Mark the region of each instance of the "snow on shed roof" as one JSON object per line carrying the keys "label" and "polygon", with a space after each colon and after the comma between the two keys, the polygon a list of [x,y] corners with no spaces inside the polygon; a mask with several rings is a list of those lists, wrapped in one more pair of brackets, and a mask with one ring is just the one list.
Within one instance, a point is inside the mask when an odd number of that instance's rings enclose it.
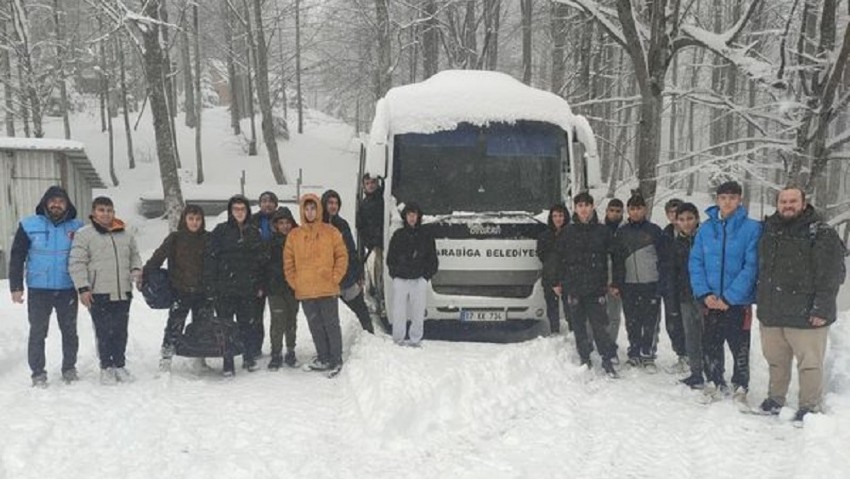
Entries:
{"label": "snow on shed roof", "polygon": [[54,152],[62,152],[65,156],[77,169],[83,177],[87,179],[90,184],[93,188],[106,188],[96,169],[92,164],[85,152],[85,145],[81,142],[61,139],[45,138],[0,137],[0,151],[9,150],[20,150]]}
{"label": "snow on shed roof", "polygon": [[446,70],[438,73],[423,82],[392,88],[383,100],[388,127],[391,134],[416,133],[429,133],[453,129],[461,122],[483,125],[493,122],[503,122],[512,123],[519,120],[531,120],[552,123],[568,131],[575,125],[574,116],[567,102],[562,98],[552,93],[527,86],[509,75],[500,72],[467,70]]}

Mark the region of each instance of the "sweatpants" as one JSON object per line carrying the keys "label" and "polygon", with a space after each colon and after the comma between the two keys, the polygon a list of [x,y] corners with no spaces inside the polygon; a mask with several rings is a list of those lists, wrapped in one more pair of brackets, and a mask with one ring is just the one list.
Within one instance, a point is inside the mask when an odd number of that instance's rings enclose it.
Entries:
{"label": "sweatpants", "polygon": [[363,329],[369,333],[374,334],[374,329],[370,313],[365,301],[365,300],[362,290],[359,294],[350,300],[346,300],[345,297],[341,298],[343,302],[357,317]]}
{"label": "sweatpants", "polygon": [[657,339],[657,334],[659,323],[659,299],[656,282],[645,284],[625,284],[621,290],[623,307],[626,323],[629,345],[627,354],[630,359],[635,358],[654,359],[656,355]]}
{"label": "sweatpants", "polygon": [[188,315],[191,311],[193,321],[199,320],[203,314],[202,309],[206,307],[206,298],[204,294],[200,293],[188,293],[186,294],[179,294],[170,307],[162,344],[162,353],[163,357],[172,357],[177,342],[183,333]]}
{"label": "sweatpants", "polygon": [[769,384],[768,397],[785,406],[791,375],[792,360],[796,357],[799,383],[799,396],[798,407],[816,411],[820,409],[823,393],[823,366],[829,330],[829,326],[813,329],[806,329],[762,326],[760,331],[763,354],[769,365]]}
{"label": "sweatpants", "polygon": [[342,365],[342,341],[341,330],[338,312],[338,297],[326,297],[324,298],[302,300],[302,307],[307,318],[309,328],[312,336],[319,361],[332,366]]}
{"label": "sweatpants", "polygon": [[670,314],[667,305],[667,298],[664,299],[665,307],[665,327],[673,350],[677,356],[682,357],[687,356],[686,342],[682,314]]}
{"label": "sweatpants", "polygon": [[407,321],[410,320],[409,339],[410,344],[419,344],[424,334],[424,322],[426,303],[427,281],[423,278],[411,279],[393,278],[392,285],[393,289],[392,332],[394,342],[398,344],[403,342],[407,332]]}
{"label": "sweatpants", "polygon": [[79,342],[77,332],[78,297],[76,291],[72,289],[64,290],[46,290],[30,289],[28,293],[28,316],[30,326],[28,344],[28,361],[33,377],[45,373],[45,340],[48,334],[50,318],[52,311],[56,311],[57,320],[62,337],[62,372],[74,369],[76,364]]}
{"label": "sweatpants", "polygon": [[369,299],[368,304],[369,310],[379,316],[383,314],[384,289],[383,278],[384,259],[383,248],[377,246],[363,256],[364,269],[365,273],[364,289]]}
{"label": "sweatpants", "polygon": [[[250,363],[254,361],[260,348],[256,331],[255,323],[256,319],[256,297],[244,296],[226,295],[228,296],[221,296],[217,299],[215,307],[218,319],[225,321],[233,321],[235,316],[244,350],[243,353],[243,362]],[[225,358],[224,365],[224,371],[233,371],[233,358]]]}
{"label": "sweatpants", "polygon": [[128,336],[128,327],[130,300],[110,301],[108,294],[94,294],[92,298],[92,304],[90,308],[90,313],[94,326],[96,336],[97,348],[101,369],[111,368],[121,368],[125,367],[125,355]]}
{"label": "sweatpants", "polygon": [[544,297],[546,304],[546,311],[550,327],[550,333],[555,334],[560,333],[560,317],[561,303],[563,303],[563,309],[567,320],[568,328],[572,329],[570,321],[569,304],[568,306],[566,295],[559,296],[548,286],[543,286]]}
{"label": "sweatpants", "polygon": [[605,296],[588,295],[584,296],[569,296],[567,300],[578,352],[582,363],[590,361],[590,354],[592,350],[591,341],[588,336],[587,325],[590,324],[597,349],[603,360],[609,360],[615,355],[616,351],[607,331],[608,319],[605,307]]}
{"label": "sweatpants", "polygon": [[748,390],[749,382],[749,358],[751,311],[750,306],[732,306],[725,311],[709,309],[704,319],[703,340],[703,351],[707,380],[718,385],[725,384],[724,343],[728,344],[734,361],[733,372],[731,380],[733,386],[740,386]]}
{"label": "sweatpants", "polygon": [[617,343],[623,310],[622,307],[622,300],[619,296],[615,296],[609,293],[606,297],[606,310],[608,318],[608,322],[607,331],[614,345],[615,351],[618,348]]}
{"label": "sweatpants", "polygon": [[278,356],[282,354],[284,335],[287,350],[291,350],[295,348],[296,343],[297,315],[299,304],[297,300],[291,292],[286,293],[270,295],[268,297],[270,308],[270,330],[269,334],[270,338],[272,356]]}
{"label": "sweatpants", "polygon": [[695,300],[689,299],[680,303],[681,319],[682,319],[687,356],[692,374],[698,374],[702,375],[704,367],[702,347],[703,325],[703,307]]}

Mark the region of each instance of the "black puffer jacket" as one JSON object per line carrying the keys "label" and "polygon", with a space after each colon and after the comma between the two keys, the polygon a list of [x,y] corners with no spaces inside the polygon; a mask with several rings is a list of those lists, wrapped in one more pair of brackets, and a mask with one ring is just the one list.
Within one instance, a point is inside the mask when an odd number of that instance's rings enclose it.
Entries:
{"label": "black puffer jacket", "polygon": [[[266,264],[266,273],[265,277],[266,281],[264,292],[268,295],[290,295],[294,296],[294,291],[286,280],[284,272],[283,251],[286,242],[287,236],[273,231],[270,241],[267,241],[269,260]],[[286,207],[281,207],[271,217],[272,224],[280,218],[285,218],[291,221],[293,225],[297,227],[297,223],[294,218],[290,209]]]}
{"label": "black puffer jacket", "polygon": [[[569,214],[566,206],[562,204],[557,204],[550,208],[547,222],[548,227],[539,235],[536,246],[536,254],[542,264],[542,283],[544,287],[551,288],[561,283],[564,278],[564,272],[562,268],[562,260],[559,249],[557,245],[564,232],[566,226],[569,222]],[[552,217],[555,211],[563,212],[565,221],[564,226],[560,230],[556,230]]]}
{"label": "black puffer jacket", "polygon": [[675,314],[680,308],[682,302],[693,300],[693,291],[691,287],[689,269],[688,265],[691,250],[693,246],[694,240],[697,230],[695,230],[692,235],[678,234],[671,244],[669,252],[670,256],[669,260],[666,264],[668,271],[666,275],[667,279],[667,290],[665,293],[665,308],[670,312]]}
{"label": "black puffer jacket", "polygon": [[[415,203],[408,203],[402,210],[401,215],[404,222],[404,227],[394,232],[388,249],[386,262],[391,278],[414,279],[422,278],[429,280],[435,275],[438,269],[438,260],[434,238],[421,226],[422,212]],[[415,211],[418,216],[415,227],[409,226],[404,218],[409,211]]]}
{"label": "black puffer jacket", "polygon": [[381,185],[374,193],[365,195],[361,201],[356,216],[356,227],[363,247],[369,250],[383,247],[383,221],[384,209],[383,188]]}
{"label": "black puffer jacket", "polygon": [[836,320],[836,297],[844,275],[844,246],[835,230],[821,221],[813,207],[808,205],[801,216],[788,222],[777,213],[767,218],[762,236],[759,243],[759,278],[757,288],[758,318],[766,327],[812,328],[808,318],[815,316],[826,320],[828,325]]}
{"label": "black puffer jacket", "polygon": [[595,211],[588,223],[581,223],[575,214],[572,222],[566,228],[558,244],[565,274],[565,280],[563,284],[564,292],[571,296],[606,295],[608,283],[608,262],[612,247],[612,236],[608,227],[599,223]]}
{"label": "black puffer jacket", "polygon": [[[268,249],[263,245],[259,231],[250,225],[250,207],[247,199],[238,195],[230,199],[228,206],[228,221],[217,225],[210,234],[206,245],[204,267],[204,285],[208,295],[219,296],[227,295],[236,296],[255,296],[262,289],[264,282],[265,265],[268,259],[267,253]],[[248,209],[246,221],[241,229],[233,217],[232,208],[235,203],[243,203]]]}
{"label": "black puffer jacket", "polygon": [[348,254],[348,267],[345,276],[340,284],[342,289],[347,289],[354,285],[363,275],[363,269],[349,224],[347,221],[337,214],[332,216],[328,213],[327,204],[329,198],[335,197],[341,210],[342,206],[342,202],[338,193],[334,190],[328,190],[322,194],[321,200],[323,209],[323,221],[332,225],[339,231],[342,236],[345,243]]}

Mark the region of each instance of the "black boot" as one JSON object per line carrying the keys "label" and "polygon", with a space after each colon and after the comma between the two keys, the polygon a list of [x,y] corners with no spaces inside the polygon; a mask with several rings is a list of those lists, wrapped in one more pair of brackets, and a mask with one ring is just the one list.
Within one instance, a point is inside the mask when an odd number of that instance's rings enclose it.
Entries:
{"label": "black boot", "polygon": [[283,363],[283,356],[279,353],[273,353],[271,359],[268,364],[268,369],[274,371],[279,370]]}

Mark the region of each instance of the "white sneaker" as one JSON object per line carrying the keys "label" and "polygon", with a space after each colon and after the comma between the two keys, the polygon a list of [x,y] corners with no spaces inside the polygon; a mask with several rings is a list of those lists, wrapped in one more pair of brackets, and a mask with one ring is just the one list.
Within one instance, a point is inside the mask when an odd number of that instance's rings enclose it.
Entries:
{"label": "white sneaker", "polygon": [[115,369],[115,377],[118,382],[131,383],[135,381],[135,378],[126,368],[122,367]]}
{"label": "white sneaker", "polygon": [[115,368],[109,368],[101,369],[100,377],[100,381],[101,385],[112,386],[117,384],[117,380]]}

